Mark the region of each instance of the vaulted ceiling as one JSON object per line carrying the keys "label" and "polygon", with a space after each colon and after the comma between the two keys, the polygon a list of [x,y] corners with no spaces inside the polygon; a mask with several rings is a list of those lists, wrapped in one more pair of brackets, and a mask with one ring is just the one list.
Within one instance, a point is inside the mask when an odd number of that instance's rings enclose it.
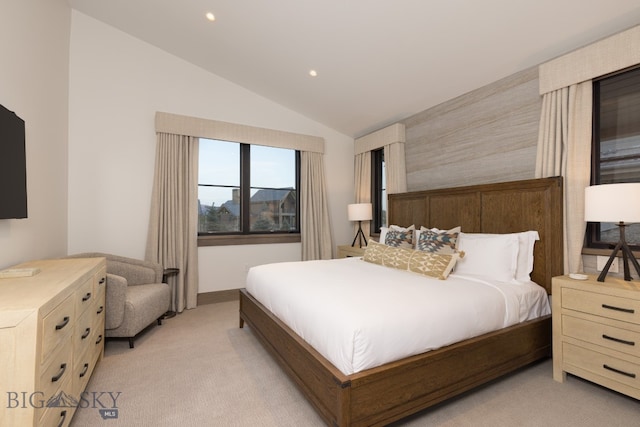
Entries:
{"label": "vaulted ceiling", "polygon": [[[340,132],[356,138],[450,99],[640,23],[640,2],[634,0],[451,0],[68,0],[72,8],[95,18]],[[211,22],[204,16],[209,11],[216,19]],[[316,78],[309,75],[310,69],[317,72]]]}

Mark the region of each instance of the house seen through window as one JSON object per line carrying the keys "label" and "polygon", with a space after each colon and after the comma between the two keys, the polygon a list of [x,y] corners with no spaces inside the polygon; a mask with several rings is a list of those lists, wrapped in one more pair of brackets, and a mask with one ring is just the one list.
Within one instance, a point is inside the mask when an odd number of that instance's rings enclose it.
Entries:
{"label": "house seen through window", "polygon": [[[631,69],[593,82],[593,123],[592,177],[591,185],[602,184],[640,182],[640,68]],[[616,244],[619,238],[619,229],[614,223],[589,223],[587,227],[587,246],[594,248],[608,248]],[[626,229],[626,239],[633,250],[640,250],[640,224],[631,224]]]}
{"label": "house seen through window", "polygon": [[299,153],[295,150],[206,139],[200,139],[199,148],[198,209],[199,214],[198,227],[199,235],[286,233],[299,233],[299,206],[298,202],[299,162]]}

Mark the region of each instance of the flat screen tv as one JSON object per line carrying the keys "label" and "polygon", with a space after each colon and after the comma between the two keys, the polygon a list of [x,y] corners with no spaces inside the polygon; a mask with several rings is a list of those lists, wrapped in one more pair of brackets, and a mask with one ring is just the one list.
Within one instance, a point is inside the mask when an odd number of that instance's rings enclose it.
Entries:
{"label": "flat screen tv", "polygon": [[0,105],[0,219],[27,218],[27,197],[26,174],[25,131],[25,122],[13,112]]}

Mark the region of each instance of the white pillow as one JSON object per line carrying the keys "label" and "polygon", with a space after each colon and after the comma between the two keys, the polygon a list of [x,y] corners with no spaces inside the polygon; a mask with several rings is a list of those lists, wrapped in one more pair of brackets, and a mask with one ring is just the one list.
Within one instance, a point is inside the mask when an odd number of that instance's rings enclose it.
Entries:
{"label": "white pillow", "polygon": [[531,281],[530,275],[533,270],[534,262],[534,246],[536,241],[540,240],[538,231],[525,231],[527,232],[515,233],[518,236],[519,242],[518,264],[516,274],[516,280],[519,282],[527,282]]}
{"label": "white pillow", "polygon": [[464,251],[465,256],[458,261],[455,268],[455,273],[462,275],[466,274],[480,276],[499,281],[513,283],[515,281],[518,262],[519,240],[515,234],[470,234],[461,232],[458,237],[458,251]]}
{"label": "white pillow", "polygon": [[[514,282],[522,283],[526,283],[531,281],[530,275],[533,270],[534,262],[534,246],[536,241],[540,240],[538,231],[525,231],[525,232],[502,234],[474,233],[467,233],[465,236],[475,238],[485,238],[493,236],[515,235],[518,239],[519,245],[515,278]],[[458,243],[460,240],[459,236]]]}

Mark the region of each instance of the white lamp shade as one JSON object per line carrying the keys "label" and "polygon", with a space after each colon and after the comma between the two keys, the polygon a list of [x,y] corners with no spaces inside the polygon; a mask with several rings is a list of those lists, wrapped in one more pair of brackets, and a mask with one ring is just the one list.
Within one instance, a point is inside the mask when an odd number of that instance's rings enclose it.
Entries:
{"label": "white lamp shade", "polygon": [[636,223],[640,222],[640,183],[619,183],[617,184],[607,184],[591,186],[585,189],[585,221],[596,222],[609,222],[616,223],[620,222],[629,223]]}
{"label": "white lamp shade", "polygon": [[372,218],[372,203],[358,203],[356,204],[348,204],[348,218],[350,221],[371,220]]}

